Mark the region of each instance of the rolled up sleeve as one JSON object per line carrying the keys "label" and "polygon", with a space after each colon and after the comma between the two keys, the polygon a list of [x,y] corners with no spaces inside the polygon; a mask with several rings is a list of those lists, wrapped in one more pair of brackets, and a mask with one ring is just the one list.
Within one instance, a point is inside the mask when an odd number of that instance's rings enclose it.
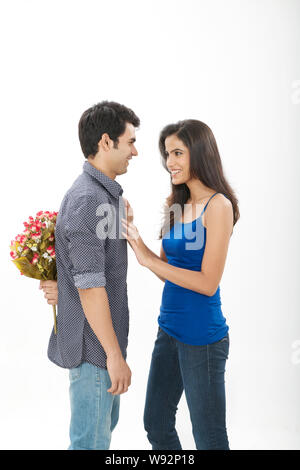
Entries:
{"label": "rolled up sleeve", "polygon": [[69,252],[69,258],[72,266],[71,271],[74,281],[75,287],[85,289],[95,287],[102,287],[106,285],[105,268],[105,239],[97,237],[96,229],[99,218],[96,214],[97,208],[100,203],[90,196],[85,196],[79,198],[70,204],[67,216],[67,232]]}

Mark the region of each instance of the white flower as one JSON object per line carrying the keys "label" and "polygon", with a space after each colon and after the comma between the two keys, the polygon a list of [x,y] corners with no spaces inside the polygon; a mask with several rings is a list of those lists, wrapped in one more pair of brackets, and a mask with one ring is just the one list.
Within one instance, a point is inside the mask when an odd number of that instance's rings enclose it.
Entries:
{"label": "white flower", "polygon": [[48,253],[45,252],[42,256],[44,258],[48,258]]}
{"label": "white flower", "polygon": [[35,252],[36,250],[37,252],[37,247],[36,246],[32,246],[31,249],[31,250]]}
{"label": "white flower", "polygon": [[21,252],[22,252],[22,247],[18,247],[18,251]]}

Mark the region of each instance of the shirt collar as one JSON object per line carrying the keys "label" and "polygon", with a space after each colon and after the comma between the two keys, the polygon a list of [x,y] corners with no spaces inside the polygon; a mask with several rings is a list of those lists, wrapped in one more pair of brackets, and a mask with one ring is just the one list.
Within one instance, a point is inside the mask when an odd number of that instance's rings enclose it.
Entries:
{"label": "shirt collar", "polygon": [[118,199],[118,198],[121,194],[122,196],[123,190],[121,186],[118,182],[110,178],[102,172],[101,171],[97,169],[87,161],[85,161],[83,165],[83,170],[96,179],[100,183],[109,191],[111,195]]}

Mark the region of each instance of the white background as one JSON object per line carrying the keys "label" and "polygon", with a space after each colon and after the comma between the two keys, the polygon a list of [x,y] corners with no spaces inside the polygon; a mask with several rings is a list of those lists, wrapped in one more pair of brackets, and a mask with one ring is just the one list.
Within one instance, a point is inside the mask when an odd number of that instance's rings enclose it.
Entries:
{"label": "white background", "polygon": [[[1,238],[0,419],[0,445],[2,449],[67,449],[69,421],[68,371],[53,364],[47,358],[48,341],[52,327],[52,309],[45,301],[36,281],[20,276],[9,257],[9,243],[23,228],[22,222],[39,210],[58,210],[63,195],[80,172],[84,161],[77,135],[78,120],[85,109],[104,99],[115,100],[132,108],[141,119],[141,128],[136,132],[139,155],[130,162],[128,172],[117,179],[134,210],[136,224],[145,242],[158,254],[161,245],[157,238],[163,203],[170,190],[169,176],[161,165],[158,149],[158,135],[163,126],[180,119],[195,118],[206,122],[215,134],[227,179],[237,193],[241,215],[231,239],[226,265],[221,283],[222,309],[230,328],[231,343],[226,375],[228,435],[232,449],[300,449],[300,379],[299,262],[299,197],[297,186],[299,178],[300,56],[300,0],[191,0],[129,1],[23,0],[1,3],[0,13],[1,75],[1,184],[2,218]],[[155,338],[163,283],[150,272],[139,266],[129,247],[128,292],[131,318],[128,353],[128,362],[133,374],[129,392],[121,396],[120,420],[112,438],[111,449],[150,449],[142,421],[147,377]],[[179,406],[177,426],[183,449],[195,449],[187,407],[184,395]]]}

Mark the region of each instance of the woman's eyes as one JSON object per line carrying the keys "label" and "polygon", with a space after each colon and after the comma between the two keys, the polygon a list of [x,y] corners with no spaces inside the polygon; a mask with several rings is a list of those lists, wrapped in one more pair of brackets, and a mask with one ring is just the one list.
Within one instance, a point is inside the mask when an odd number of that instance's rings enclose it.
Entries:
{"label": "woman's eyes", "polygon": [[[177,156],[180,155],[182,155],[182,152],[177,151],[173,153]],[[168,159],[169,155],[167,153],[166,155],[166,159]]]}

